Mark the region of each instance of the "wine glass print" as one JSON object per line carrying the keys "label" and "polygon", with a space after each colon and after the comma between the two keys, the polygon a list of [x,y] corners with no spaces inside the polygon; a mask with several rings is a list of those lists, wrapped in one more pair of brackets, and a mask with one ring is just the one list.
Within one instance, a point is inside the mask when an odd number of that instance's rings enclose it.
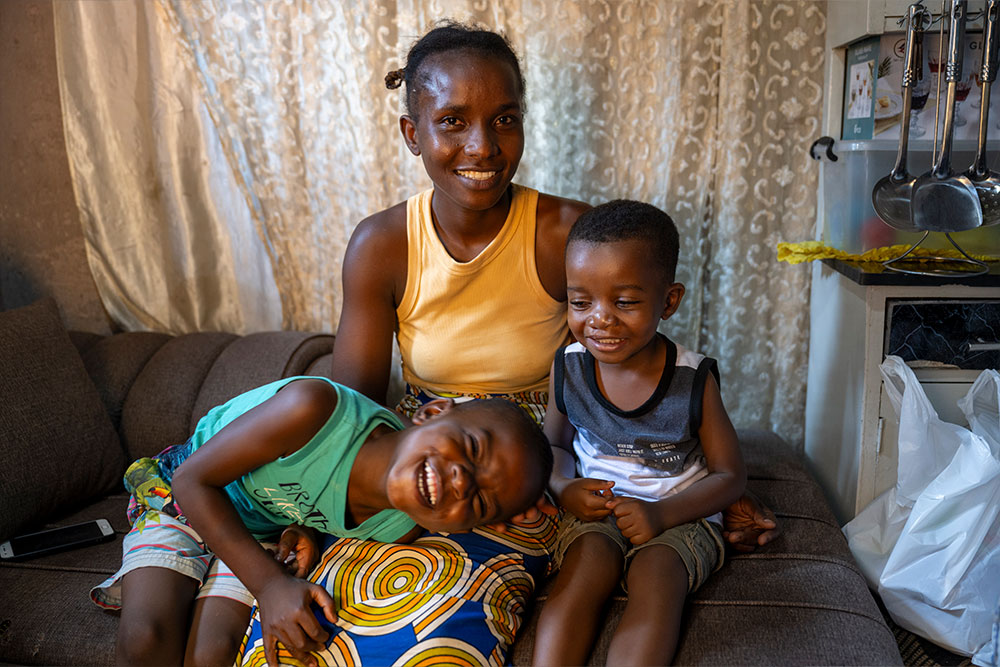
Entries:
{"label": "wine glass print", "polygon": [[[931,53],[928,54],[928,68],[930,73],[931,85],[937,92],[939,82],[939,75],[940,71],[944,65],[944,61],[939,60],[936,50],[931,49]],[[937,98],[938,94],[936,91],[935,95]]]}
{"label": "wine glass print", "polygon": [[967,120],[961,116],[961,103],[965,101],[971,90],[974,77],[971,76],[967,79],[963,79],[957,82],[956,81],[955,96],[956,103],[955,108],[954,127],[961,127],[967,124]]}
{"label": "wine glass print", "polygon": [[871,112],[872,105],[871,82],[871,62],[857,63],[851,67],[851,76],[850,99],[847,112],[847,118],[851,119],[864,118],[868,117]]}
{"label": "wine glass print", "polygon": [[925,135],[927,130],[921,123],[921,112],[926,105],[929,98],[931,86],[928,79],[920,78],[913,86],[911,90],[911,115],[909,131],[911,137],[919,138]]}

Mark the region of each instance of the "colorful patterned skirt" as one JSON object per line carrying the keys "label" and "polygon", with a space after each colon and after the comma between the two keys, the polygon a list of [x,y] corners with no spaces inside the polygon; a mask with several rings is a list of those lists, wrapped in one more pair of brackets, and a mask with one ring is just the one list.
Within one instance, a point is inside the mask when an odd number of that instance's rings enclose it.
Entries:
{"label": "colorful patterned skirt", "polygon": [[396,406],[396,410],[410,419],[419,407],[433,400],[444,398],[451,398],[457,403],[473,400],[480,400],[494,398],[501,398],[513,402],[527,412],[537,424],[542,425],[548,400],[548,392],[541,391],[531,392],[521,392],[502,394],[474,393],[438,393],[425,388],[407,384],[404,395]]}

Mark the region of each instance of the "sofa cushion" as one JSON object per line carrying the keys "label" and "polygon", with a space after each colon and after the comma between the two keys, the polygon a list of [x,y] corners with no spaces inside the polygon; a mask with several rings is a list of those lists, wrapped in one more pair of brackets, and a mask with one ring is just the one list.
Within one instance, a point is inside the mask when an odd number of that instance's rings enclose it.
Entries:
{"label": "sofa cushion", "polygon": [[334,336],[301,332],[280,331],[248,334],[234,340],[225,347],[214,362],[199,391],[197,400],[193,408],[189,427],[192,432],[199,421],[209,410],[230,400],[240,394],[280,378],[306,374],[307,367],[314,359],[332,350]]}
{"label": "sofa cushion", "polygon": [[45,519],[56,511],[76,506],[120,487],[126,460],[120,442],[99,395],[61,321],[54,300],[45,300],[23,308],[0,313],[0,430],[4,445],[0,449],[0,539],[4,539]]}
{"label": "sofa cushion", "polygon": [[174,337],[168,334],[153,332],[126,332],[104,337],[83,349],[75,339],[86,369],[97,387],[112,422],[121,437],[120,428],[124,402],[136,379],[151,357],[167,342]]}
{"label": "sofa cushion", "polygon": [[[0,567],[0,587],[4,592],[5,600],[18,601],[16,605],[12,603],[0,612],[3,629],[0,633],[0,663],[17,665],[87,665],[92,667],[115,664],[114,653],[119,614],[98,609],[90,600],[87,591],[102,579],[104,575],[85,569],[52,571],[38,567]],[[120,562],[120,542],[118,548]]]}
{"label": "sofa cushion", "polygon": [[185,442],[191,433],[195,403],[207,376],[223,350],[238,337],[233,334],[218,332],[198,332],[175,337],[160,346],[150,358],[132,384],[124,401],[120,427],[123,441],[131,460],[157,454],[168,446]]}

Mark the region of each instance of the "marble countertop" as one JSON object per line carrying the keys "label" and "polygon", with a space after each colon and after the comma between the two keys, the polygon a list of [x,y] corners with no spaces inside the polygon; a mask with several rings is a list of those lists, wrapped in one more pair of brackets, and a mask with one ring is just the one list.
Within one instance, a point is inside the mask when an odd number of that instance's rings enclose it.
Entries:
{"label": "marble countertop", "polygon": [[[897,272],[886,268],[879,262],[862,262],[850,260],[822,259],[823,263],[860,285],[925,286],[952,285],[965,285],[979,287],[987,287],[994,286],[1000,288],[1000,262],[989,262],[990,271],[983,275],[971,277],[960,277],[925,275],[915,275]],[[918,264],[912,263],[904,268],[914,268]],[[926,262],[919,267],[927,267]]]}

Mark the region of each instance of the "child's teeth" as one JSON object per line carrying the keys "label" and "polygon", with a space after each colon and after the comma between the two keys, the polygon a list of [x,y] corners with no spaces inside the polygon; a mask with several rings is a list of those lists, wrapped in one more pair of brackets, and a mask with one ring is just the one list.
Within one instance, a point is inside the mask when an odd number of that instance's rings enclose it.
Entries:
{"label": "child's teeth", "polygon": [[436,476],[433,469],[429,469],[429,473],[428,477],[430,497],[432,506],[436,507],[437,499],[437,483]]}
{"label": "child's teeth", "polygon": [[425,461],[424,468],[424,475],[422,481],[424,483],[427,497],[432,507],[436,506],[437,496],[437,491],[436,476],[429,463]]}

